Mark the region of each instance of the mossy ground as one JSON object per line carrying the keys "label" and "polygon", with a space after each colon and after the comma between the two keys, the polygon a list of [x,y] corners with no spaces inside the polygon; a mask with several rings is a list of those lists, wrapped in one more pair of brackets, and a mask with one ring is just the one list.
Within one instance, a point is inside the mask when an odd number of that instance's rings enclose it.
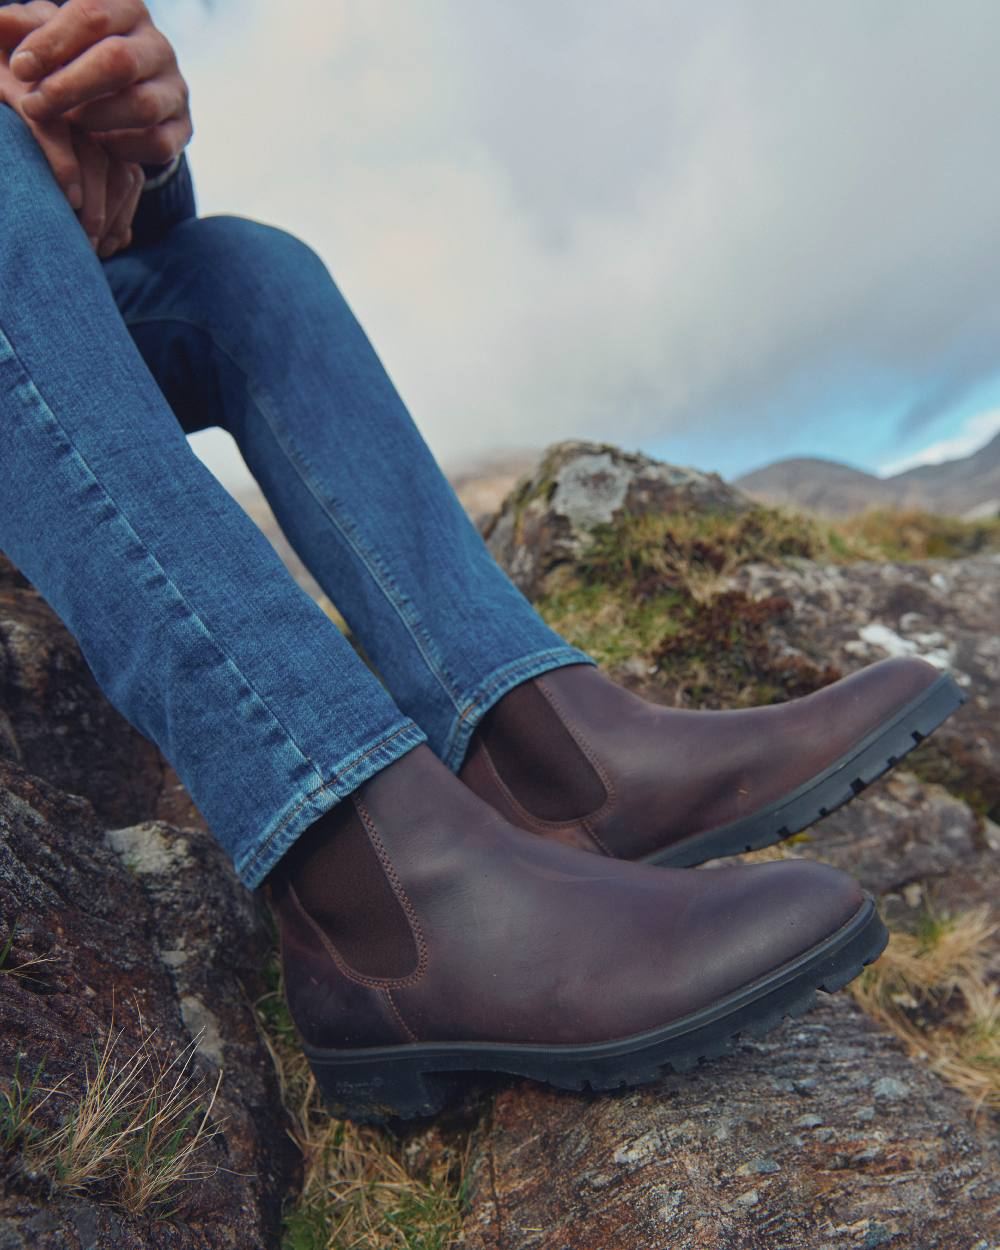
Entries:
{"label": "mossy ground", "polygon": [[842,564],[866,560],[905,560],[966,555],[1000,549],[1000,521],[967,522],[914,511],[895,513],[876,511],[836,522],[760,505],[743,513],[655,514],[627,517],[594,529],[590,546],[572,570],[562,570],[535,604],[545,619],[561,634],[611,668],[627,663],[648,677],[646,684],[682,706],[735,707],[779,701],[810,692],[842,675],[834,666],[788,655],[770,641],[771,628],[786,619],[792,606],[779,596],[757,601],[726,587],[726,580],[742,565],[755,562],[780,564],[803,559]]}

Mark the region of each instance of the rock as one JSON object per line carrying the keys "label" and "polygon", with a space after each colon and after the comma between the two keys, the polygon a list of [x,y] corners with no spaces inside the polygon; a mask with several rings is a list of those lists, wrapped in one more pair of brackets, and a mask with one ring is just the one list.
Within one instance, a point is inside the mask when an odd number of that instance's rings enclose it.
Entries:
{"label": "rock", "polygon": [[270,938],[256,905],[209,834],[196,826],[180,830],[159,821],[107,832],[87,799],[67,794],[9,761],[0,761],[0,951],[15,924],[14,943],[0,971],[0,1095],[10,1089],[18,1053],[22,1074],[42,1064],[44,1086],[68,1078],[64,1093],[39,1111],[39,1124],[50,1129],[80,1093],[109,1027],[125,1030],[118,1051],[124,1060],[151,1030],[155,1052],[168,1063],[201,1034],[192,1066],[210,1092],[221,1068],[223,1076],[213,1115],[222,1131],[205,1149],[204,1162],[220,1169],[205,1179],[182,1183],[176,1194],[177,1211],[171,1221],[126,1214],[114,1207],[115,1193],[98,1189],[89,1196],[69,1198],[19,1170],[17,1150],[7,1153],[0,1182],[0,1245],[45,1250],[152,1248],[159,1250],[264,1250],[277,1244],[282,1199],[291,1182],[297,1154],[288,1137],[273,1064],[258,1031],[251,1002],[264,991],[261,976]]}
{"label": "rock", "polygon": [[[704,1250],[715,1246],[729,1250],[814,1250],[881,1245],[947,1250],[994,1244],[1000,1220],[1000,1160],[994,1139],[973,1129],[962,1097],[911,1063],[894,1040],[871,1023],[845,994],[822,998],[818,1009],[757,1041],[742,1043],[738,1053],[644,1089],[612,1095],[576,1095],[523,1084],[501,1092],[472,1164],[464,1247],[472,1250]],[[795,1086],[808,1083],[808,1113]]]}
{"label": "rock", "polygon": [[559,567],[577,559],[587,545],[596,526],[613,521],[624,512],[634,515],[691,508],[736,512],[752,508],[752,502],[716,475],[674,466],[606,444],[570,441],[550,445],[538,464],[505,499],[498,513],[484,524],[483,532],[492,553],[518,586],[531,598],[541,593]]}
{"label": "rock", "polygon": [[[0,1152],[0,1249],[264,1248],[278,1245],[281,1201],[292,1187],[296,1164],[270,1060],[250,1009],[270,943],[256,901],[236,880],[182,787],[154,747],[107,704],[71,636],[24,578],[0,557],[0,952],[16,918],[15,943],[0,974],[0,1095],[8,1088],[18,1053],[79,1094],[94,1043],[114,1019],[127,1048],[150,1028],[167,1058],[197,1037],[196,1071],[209,1081],[224,1071],[216,1115],[224,1118],[205,1158],[226,1168],[182,1188],[172,1221],[130,1216],[110,1205],[107,1192],[72,1198],[18,1169],[16,1151]],[[504,1088],[477,1130],[464,1243],[473,1250],[759,1248],[878,1246],[994,1250],[1000,1183],[995,1141],[977,1127],[968,1105],[839,993],[804,1018],[689,1074],[618,1095],[570,1095],[527,1084]],[[729,621],[749,603],[756,614],[747,644],[787,696],[898,649],[915,651],[956,672],[974,698],[932,742],[950,733],[948,754],[922,758],[919,777],[898,770],[794,844],[794,853],[840,863],[902,916],[930,902],[957,909],[997,899],[1000,829],[982,817],[997,790],[998,560],[976,557],[917,565],[751,565],[720,581]],[[752,504],[720,480],[598,443],[555,445],[485,527],[490,546],[528,594],[539,594],[568,574],[600,526],[630,513],[703,508],[740,517]],[[659,699],[672,698],[649,654],[623,661],[630,683]],[[35,957],[29,977],[10,972]]]}
{"label": "rock", "polygon": [[[901,767],[870,786],[863,795],[797,836],[793,844],[784,844],[789,853],[830,863],[852,874],[871,893],[882,898],[882,913],[905,928],[910,927],[911,917],[929,906],[936,914],[953,914],[983,906],[993,908],[1000,893],[1000,829],[979,817],[967,805],[939,785],[924,783]],[[1000,958],[1000,925],[992,944]],[[713,861],[717,865],[734,862],[730,859]],[[755,855],[737,857],[752,863]]]}
{"label": "rock", "polygon": [[74,638],[50,606],[1,552],[0,557],[0,758],[10,759],[69,793],[86,796],[103,822],[122,825],[154,817],[185,825],[205,825],[202,817],[158,748],[115,710],[102,693]]}
{"label": "rock", "polygon": [[864,563],[828,565],[798,560],[792,568],[751,563],[732,576],[731,585],[756,599],[778,596],[789,600],[794,610],[771,622],[770,641],[775,650],[813,664],[831,664],[846,673],[893,654],[918,654],[948,672],[969,692],[969,702],[938,730],[922,752],[923,774],[970,799],[975,807],[1000,821],[1000,602],[1000,554],[985,554],[954,560],[930,560],[908,563]]}
{"label": "rock", "polygon": [[[1000,1225],[1000,1167],[993,1116],[981,1114],[842,994],[820,997],[816,1010],[723,1058],[648,1088],[609,1096],[574,1095],[523,1083],[502,1091],[478,1137],[471,1172],[464,1245],[470,1250],[667,1250],[746,1250],[897,1246],[902,1250],[993,1250]],[[1000,829],[984,816],[1000,798],[1000,641],[1000,557],[978,556],[960,560],[827,566],[805,559],[747,565],[721,578],[668,641],[675,647],[703,624],[692,666],[705,673],[703,706],[730,706],[734,691],[752,697],[765,686],[790,698],[889,654],[920,653],[969,689],[971,702],[906,761],[920,772],[898,769],[783,849],[839,865],[881,898],[884,912],[908,923],[926,904],[950,912],[995,902],[1000,893]],[[671,481],[676,471],[586,443],[551,448],[540,469],[511,495],[487,531],[492,551],[530,596],[571,574],[597,526],[631,508],[630,474]],[[623,662],[614,677],[658,702],[692,704],[661,646],[662,668],[650,672],[657,649]],[[685,496],[652,501],[653,507],[739,511],[742,499],[695,488]],[[751,661],[741,669],[726,652],[736,638]]]}

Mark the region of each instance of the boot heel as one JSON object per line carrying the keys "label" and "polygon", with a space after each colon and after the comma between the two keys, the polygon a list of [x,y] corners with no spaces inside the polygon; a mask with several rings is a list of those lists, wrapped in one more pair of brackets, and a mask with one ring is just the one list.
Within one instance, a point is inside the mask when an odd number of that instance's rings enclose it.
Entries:
{"label": "boot heel", "polygon": [[447,1105],[458,1092],[460,1080],[453,1076],[422,1071],[417,1060],[396,1060],[368,1063],[355,1061],[347,1062],[309,1057],[310,1064],[326,1106],[335,1117],[365,1123],[383,1123],[394,1118],[406,1119],[435,1115]]}

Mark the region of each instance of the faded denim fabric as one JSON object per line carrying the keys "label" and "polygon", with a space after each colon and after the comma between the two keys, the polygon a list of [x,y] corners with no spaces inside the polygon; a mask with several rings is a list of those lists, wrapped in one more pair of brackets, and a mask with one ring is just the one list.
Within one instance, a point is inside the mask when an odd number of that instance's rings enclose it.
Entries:
{"label": "faded denim fabric", "polygon": [[[483,713],[514,685],[559,665],[595,662],[550,629],[497,565],[462,508],[324,264],[307,244],[281,229],[235,215],[198,216],[175,187],[173,218],[153,237],[103,261],[95,255],[27,124],[10,105],[0,110],[0,544],[71,630],[105,696],[169,759],[247,886],[256,887],[309,823],[376,772],[424,741],[456,772]],[[229,429],[291,543],[351,626],[382,680],[363,663],[326,614],[294,581],[262,533],[193,452],[185,434],[213,424]]]}

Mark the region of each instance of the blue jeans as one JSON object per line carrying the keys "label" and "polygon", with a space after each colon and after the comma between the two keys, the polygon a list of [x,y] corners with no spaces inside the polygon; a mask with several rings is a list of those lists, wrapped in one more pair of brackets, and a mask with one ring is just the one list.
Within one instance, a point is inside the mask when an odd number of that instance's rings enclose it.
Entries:
{"label": "blue jeans", "polygon": [[[11,106],[1,106],[0,131],[0,544],[70,629],[106,698],[171,762],[246,886],[256,887],[307,826],[372,775],[424,741],[456,772],[480,717],[511,687],[553,667],[595,661],[551,630],[497,565],[440,469],[323,262],[307,244],[283,230],[234,215],[190,216],[157,241],[98,259],[27,125]],[[330,618],[292,578],[266,538],[193,452],[186,434],[216,423],[231,432],[292,545],[352,628],[382,680],[364,664]]]}

